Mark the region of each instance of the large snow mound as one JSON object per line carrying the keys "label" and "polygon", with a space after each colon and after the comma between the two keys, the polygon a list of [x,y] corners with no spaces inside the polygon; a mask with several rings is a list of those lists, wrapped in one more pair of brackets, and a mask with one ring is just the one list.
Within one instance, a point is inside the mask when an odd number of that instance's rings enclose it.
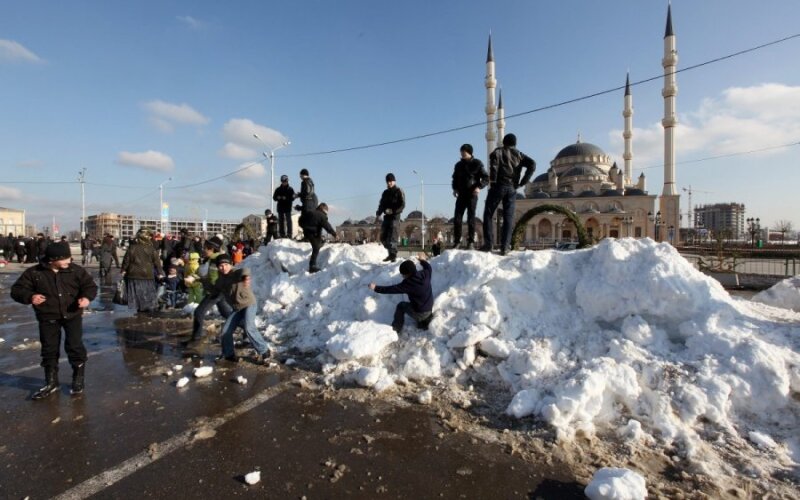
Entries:
{"label": "large snow mound", "polygon": [[608,239],[589,249],[570,252],[546,251],[513,252],[505,257],[481,252],[448,251],[432,260],[435,316],[427,332],[417,329],[410,318],[398,338],[389,327],[395,306],[404,296],[374,294],[368,283],[391,284],[400,281],[397,264],[381,263],[386,251],[378,245],[325,245],[320,255],[321,273],[306,273],[310,245],[281,240],[263,248],[241,264],[252,269],[253,284],[261,309],[258,323],[263,333],[282,348],[318,354],[328,380],[343,380],[384,390],[396,382],[415,381],[424,385],[446,378],[453,385],[508,389],[507,414],[520,418],[532,416],[553,425],[561,439],[569,439],[577,433],[614,432],[630,443],[661,443],[693,459],[727,438],[745,447],[753,444],[746,439],[754,431],[775,441],[783,463],[792,462],[792,450],[800,448],[795,436],[800,422],[800,314],[772,318],[769,308],[731,297],[718,282],[699,272],[671,246],[646,239]]}
{"label": "large snow mound", "polygon": [[753,296],[752,300],[777,307],[794,310],[792,311],[800,312],[800,276],[795,276],[781,281],[770,288],[759,293]]}

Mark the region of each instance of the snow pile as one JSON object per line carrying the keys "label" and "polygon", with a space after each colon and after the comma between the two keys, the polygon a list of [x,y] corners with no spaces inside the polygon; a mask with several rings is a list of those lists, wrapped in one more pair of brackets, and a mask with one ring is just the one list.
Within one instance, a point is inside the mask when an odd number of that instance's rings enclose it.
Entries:
{"label": "snow pile", "polygon": [[800,312],[800,276],[788,278],[776,284],[772,287],[757,294],[752,299],[753,301],[760,302],[765,304]]}
{"label": "snow pile", "polygon": [[465,388],[475,381],[486,393],[508,391],[507,413],[518,418],[533,416],[552,425],[563,440],[576,434],[611,430],[630,443],[676,445],[679,453],[699,460],[709,441],[730,438],[744,444],[752,431],[776,441],[772,451],[786,459],[800,444],[793,440],[800,418],[800,314],[778,321],[762,306],[731,298],[718,282],[698,272],[669,245],[648,240],[608,240],[590,249],[570,252],[514,252],[505,257],[480,252],[448,251],[432,261],[435,316],[427,331],[418,330],[409,317],[399,338],[389,327],[396,304],[405,296],[378,295],[368,289],[368,283],[389,284],[399,282],[398,263],[381,263],[386,251],[378,245],[326,245],[318,258],[322,271],[312,275],[306,272],[310,246],[281,239],[245,260],[242,265],[251,268],[254,288],[261,310],[256,323],[265,336],[285,350],[291,348],[318,355],[328,381],[337,380],[385,390],[397,383],[449,380],[453,387]]}
{"label": "snow pile", "polygon": [[595,473],[590,483],[585,489],[586,496],[592,500],[644,500],[647,496],[647,492],[645,484],[645,479],[639,474],[631,470],[620,468],[602,468]]}

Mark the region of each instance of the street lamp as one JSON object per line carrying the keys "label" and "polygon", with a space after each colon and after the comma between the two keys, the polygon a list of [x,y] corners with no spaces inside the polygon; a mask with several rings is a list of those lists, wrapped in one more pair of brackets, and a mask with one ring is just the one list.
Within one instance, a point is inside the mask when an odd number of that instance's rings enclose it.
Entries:
{"label": "street lamp", "polygon": [[269,150],[269,155],[265,152],[262,153],[263,156],[270,159],[270,190],[269,194],[270,204],[270,209],[274,214],[274,201],[273,197],[274,191],[274,171],[275,151],[285,147],[292,143],[288,140],[274,148],[270,148],[268,144],[255,133],[254,132],[253,137],[262,142]]}
{"label": "street lamp", "polygon": [[86,168],[82,168],[79,172],[79,176],[78,180],[81,185],[81,202],[82,206],[81,223],[81,239],[82,243],[86,236],[86,232],[85,199],[85,178]]}
{"label": "street lamp", "polygon": [[652,212],[648,212],[648,218],[651,223],[654,223],[654,235],[657,242],[659,241],[659,227],[662,223],[662,216],[660,210],[653,216]]}
{"label": "street lamp", "polygon": [[165,234],[164,227],[164,223],[165,221],[163,209],[164,209],[163,194],[164,188],[162,187],[173,179],[170,176],[168,179],[159,184],[160,197],[159,220],[159,231],[163,234]]}
{"label": "street lamp", "polygon": [[748,225],[748,231],[751,237],[751,247],[754,248],[755,246],[755,238],[756,234],[760,231],[760,218],[747,218],[746,221]]}
{"label": "street lamp", "polygon": [[421,174],[415,170],[412,170],[412,172],[420,177],[421,195],[421,230],[422,248],[424,251],[425,245],[425,226],[424,203],[424,180]]}

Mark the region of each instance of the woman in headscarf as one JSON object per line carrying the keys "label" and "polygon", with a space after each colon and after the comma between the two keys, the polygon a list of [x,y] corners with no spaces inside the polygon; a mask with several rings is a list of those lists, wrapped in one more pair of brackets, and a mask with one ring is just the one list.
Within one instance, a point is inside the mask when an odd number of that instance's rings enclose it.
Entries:
{"label": "woman in headscarf", "polygon": [[162,279],[164,275],[159,254],[152,244],[150,230],[140,229],[124,256],[121,268],[121,275],[126,281],[126,289],[129,309],[135,309],[139,312],[151,312],[157,308],[157,279]]}

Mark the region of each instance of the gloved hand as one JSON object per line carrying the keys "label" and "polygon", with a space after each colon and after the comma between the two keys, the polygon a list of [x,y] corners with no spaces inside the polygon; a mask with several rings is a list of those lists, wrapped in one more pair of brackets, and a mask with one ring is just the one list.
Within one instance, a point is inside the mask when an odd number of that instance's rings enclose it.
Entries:
{"label": "gloved hand", "polygon": [[390,215],[393,213],[392,209],[386,209],[385,212],[385,214]]}

